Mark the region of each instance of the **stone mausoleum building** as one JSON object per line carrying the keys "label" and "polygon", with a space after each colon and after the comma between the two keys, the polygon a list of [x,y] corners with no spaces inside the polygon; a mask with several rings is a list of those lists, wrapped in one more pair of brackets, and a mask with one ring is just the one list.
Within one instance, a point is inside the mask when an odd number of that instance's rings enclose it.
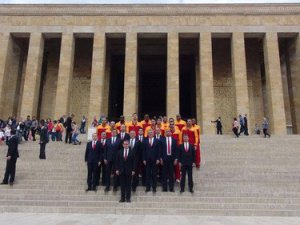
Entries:
{"label": "stone mausoleum building", "polygon": [[230,132],[233,117],[247,113],[249,122],[249,129],[253,130],[255,123],[260,125],[264,116],[269,118],[272,132],[279,135],[289,133],[300,134],[300,4],[184,5],[23,5],[18,5],[0,5],[0,118],[6,118],[11,115],[24,117],[35,114],[38,118],[58,118],[64,114],[74,113],[79,122],[82,115],[87,115],[90,121],[94,116],[107,115],[111,119],[116,119],[123,113],[129,121],[133,112],[137,112],[141,116],[145,113],[158,116],[165,115],[174,117],[178,112],[183,118],[196,117],[201,125],[203,134],[213,134],[215,127],[210,121],[221,115],[225,131]]}

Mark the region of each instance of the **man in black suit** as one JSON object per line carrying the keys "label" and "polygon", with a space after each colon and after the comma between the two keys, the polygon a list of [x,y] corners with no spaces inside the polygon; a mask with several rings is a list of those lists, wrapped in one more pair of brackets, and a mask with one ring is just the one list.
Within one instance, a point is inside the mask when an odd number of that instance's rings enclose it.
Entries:
{"label": "man in black suit", "polygon": [[42,119],[40,122],[40,140],[39,142],[40,146],[40,150],[39,159],[44,159],[42,160],[46,159],[46,154],[45,149],[46,151],[46,145],[49,141],[49,137],[48,130],[47,126],[44,120]]}
{"label": "man in black suit", "polygon": [[137,138],[140,143],[141,151],[142,153],[139,165],[139,173],[142,177],[142,185],[145,186],[146,186],[146,168],[143,162],[143,151],[144,147],[143,145],[145,137],[144,136],[144,132],[143,128],[139,128],[138,133],[138,134]]}
{"label": "man in black suit", "polygon": [[126,132],[126,125],[124,124],[122,124],[120,128],[120,134],[119,132],[118,137],[121,141],[121,143],[122,145],[124,140],[129,140],[130,138],[129,134],[127,133]]}
{"label": "man in black suit", "polygon": [[167,192],[167,185],[169,181],[169,188],[170,192],[174,192],[174,167],[177,163],[177,143],[175,139],[172,136],[170,129],[168,129],[164,132],[166,132],[166,137],[162,142],[162,152],[161,156],[162,172],[162,178],[163,192]]}
{"label": "man in black suit", "polygon": [[97,181],[97,176],[98,166],[100,166],[103,155],[102,156],[100,151],[101,147],[100,145],[101,145],[99,141],[97,141],[97,135],[95,132],[92,136],[92,141],[88,142],[86,147],[85,156],[85,161],[87,164],[88,172],[87,179],[88,189],[86,189],[86,191],[90,191],[92,190],[96,191]]}
{"label": "man in black suit", "polygon": [[150,187],[152,186],[152,190],[154,194],[156,192],[157,178],[157,168],[160,162],[160,142],[156,139],[154,137],[154,132],[151,128],[148,132],[148,138],[144,140],[143,145],[144,146],[143,153],[143,162],[146,167],[146,190],[144,191],[148,192],[150,191]]}
{"label": "man in black suit", "polygon": [[135,192],[136,192],[136,187],[138,186],[139,180],[139,172],[140,166],[139,166],[142,159],[142,152],[143,150],[141,144],[136,137],[136,134],[134,130],[133,130],[129,132],[131,133],[130,134],[129,145],[130,147],[134,153],[135,157],[135,169],[134,167],[135,175],[133,176],[132,187],[132,191]]}
{"label": "man in black suit", "polygon": [[66,130],[65,143],[67,143],[71,144],[72,142],[71,143],[72,133],[72,122],[74,118],[74,114],[71,114],[71,116],[67,118],[65,125]]}
{"label": "man in black suit", "polygon": [[133,150],[129,148],[129,141],[124,139],[123,144],[123,148],[119,150],[116,163],[116,173],[119,177],[120,175],[121,191],[121,198],[120,202],[131,202],[131,186],[132,176],[134,176],[135,172],[134,170],[135,166],[135,158]]}
{"label": "man in black suit", "polygon": [[[154,135],[155,139],[157,139],[159,141],[160,145],[160,149],[162,150],[162,144],[165,140],[165,138],[161,133],[161,129],[158,127],[156,127],[154,131],[155,133],[155,137]],[[162,167],[161,160],[159,166],[158,164],[157,173],[159,178],[159,182],[163,183],[162,182]],[[162,119],[158,119],[157,121],[158,121]],[[161,124],[161,121],[160,122]]]}
{"label": "man in black suit", "polygon": [[184,192],[185,186],[186,172],[188,175],[188,182],[189,190],[192,194],[193,192],[193,186],[192,169],[193,165],[195,162],[195,149],[193,145],[189,144],[189,138],[187,134],[184,134],[183,137],[183,144],[180,145],[179,149],[178,158],[179,164],[181,168],[182,175],[180,185],[181,188],[180,193]]}
{"label": "man in black suit", "polygon": [[[104,161],[106,168],[106,179],[105,177],[106,185],[105,192],[110,191],[110,184],[111,176],[112,172],[115,172],[115,165],[118,152],[121,147],[121,141],[117,136],[117,130],[115,129],[114,128],[111,132],[112,137],[108,140],[108,144],[107,148],[104,149]],[[116,178],[119,176],[114,176],[114,184],[113,182],[114,187],[113,190],[116,191],[119,182],[117,181],[120,179]]]}
{"label": "man in black suit", "polygon": [[13,129],[11,131],[11,138],[6,142],[8,146],[8,151],[6,157],[6,169],[3,181],[1,184],[8,184],[13,185],[15,176],[16,166],[17,158],[19,157],[18,146],[19,141],[17,136],[16,135],[16,131],[17,130]]}
{"label": "man in black suit", "polygon": [[99,167],[98,166],[97,181],[97,186],[99,186],[100,182],[100,174],[102,175],[101,180],[102,187],[106,185],[106,166],[104,162],[104,154],[107,150],[107,149],[110,145],[109,139],[107,140],[106,132],[105,131],[101,133],[100,146],[100,153],[103,157],[101,159],[101,163]]}

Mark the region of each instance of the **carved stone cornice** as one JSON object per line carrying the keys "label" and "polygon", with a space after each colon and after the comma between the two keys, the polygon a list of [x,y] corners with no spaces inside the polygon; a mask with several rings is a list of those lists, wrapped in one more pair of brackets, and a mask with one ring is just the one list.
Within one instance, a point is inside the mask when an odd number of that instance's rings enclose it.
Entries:
{"label": "carved stone cornice", "polygon": [[300,15],[300,4],[129,4],[99,4],[95,5],[91,4],[87,4],[83,5],[79,4],[21,4],[0,4],[0,16],[190,16],[213,15]]}

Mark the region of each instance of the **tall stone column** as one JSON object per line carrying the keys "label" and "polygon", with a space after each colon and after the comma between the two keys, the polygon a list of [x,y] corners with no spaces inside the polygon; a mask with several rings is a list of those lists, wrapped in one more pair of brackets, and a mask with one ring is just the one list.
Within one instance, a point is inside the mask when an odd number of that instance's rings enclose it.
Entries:
{"label": "tall stone column", "polygon": [[216,120],[215,109],[214,97],[213,76],[212,53],[212,40],[211,33],[205,32],[200,34],[199,47],[200,48],[199,52],[200,84],[200,91],[197,95],[197,116],[199,121],[202,125],[202,133],[207,134],[215,134],[215,125],[211,124],[211,120]]}
{"label": "tall stone column", "polygon": [[[4,105],[5,93],[5,81],[7,78],[7,76],[9,68],[9,52],[11,49],[11,38],[9,33],[0,33],[0,50],[1,48],[0,55],[0,105],[2,106]],[[0,110],[0,118],[6,117],[8,115],[3,115],[3,108],[5,107],[1,107]]]}
{"label": "tall stone column", "polygon": [[127,120],[131,120],[131,115],[136,112],[137,114],[138,110],[138,99],[137,66],[137,33],[132,32],[134,33],[126,33],[126,37],[125,58],[125,64],[124,87],[124,96],[123,113],[126,119]]}
{"label": "tall stone column", "polygon": [[264,39],[263,45],[264,49],[264,56],[265,68],[266,80],[267,100],[268,108],[269,116],[268,114],[270,125],[271,131],[278,135],[287,134],[286,123],[286,119],[285,114],[283,92],[282,81],[280,63],[279,55],[278,38],[277,33],[266,33]]}
{"label": "tall stone column", "polygon": [[293,129],[295,133],[300,134],[300,36],[299,38],[300,33],[298,33],[298,35],[295,40],[294,52],[291,56],[291,62],[290,60],[291,66],[291,73],[292,89],[290,93],[291,93],[293,97],[293,101],[291,102],[293,115],[292,117],[293,119],[293,125],[294,129]]}
{"label": "tall stone column", "polygon": [[22,100],[21,105],[21,115],[24,119],[27,115],[34,116],[38,116],[37,113],[38,104],[41,79],[41,71],[43,58],[44,46],[44,41],[43,37],[41,33],[31,33],[30,36],[29,46],[28,53],[24,85]]}
{"label": "tall stone column", "polygon": [[250,118],[249,113],[250,109],[249,102],[248,88],[247,79],[246,58],[245,53],[245,48],[244,33],[237,32],[233,33],[232,32],[231,45],[232,70],[235,87],[236,99],[236,113],[237,115],[241,114],[242,115],[247,114],[248,124],[248,128],[249,132],[252,130]]}
{"label": "tall stone column", "polygon": [[55,109],[55,119],[59,118],[63,115],[67,115],[69,112],[69,95],[71,87],[72,76],[73,74],[74,52],[75,44],[74,37],[73,33],[63,33],[62,36],[60,57],[59,68],[56,94]]}
{"label": "tall stone column", "polygon": [[167,116],[175,118],[176,114],[180,113],[179,84],[179,34],[175,32],[170,32],[172,33],[168,33],[167,55],[167,109]]}
{"label": "tall stone column", "polygon": [[104,92],[105,70],[106,48],[106,42],[105,33],[95,33],[94,35],[93,46],[92,66],[91,77],[91,85],[90,92],[88,122],[90,125],[95,115],[98,119],[102,112],[103,114],[103,99],[105,94]]}

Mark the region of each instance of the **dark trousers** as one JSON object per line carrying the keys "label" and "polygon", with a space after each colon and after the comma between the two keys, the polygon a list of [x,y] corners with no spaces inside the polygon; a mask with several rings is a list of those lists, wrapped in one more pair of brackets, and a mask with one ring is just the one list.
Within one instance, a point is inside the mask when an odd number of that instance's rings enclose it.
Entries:
{"label": "dark trousers", "polygon": [[136,165],[137,165],[134,171],[135,171],[135,174],[132,178],[132,190],[133,190],[135,191],[137,186],[139,185],[139,174],[141,169],[140,164],[140,162],[137,162]]}
{"label": "dark trousers", "polygon": [[163,189],[166,190],[169,183],[169,189],[172,190],[174,189],[174,161],[170,159],[168,159],[163,161],[162,175],[163,177],[162,181]]}
{"label": "dark trousers", "polygon": [[65,143],[69,143],[69,144],[73,141],[71,140],[72,138],[72,131],[68,131],[67,129],[65,139]]}
{"label": "dark trousers", "polygon": [[98,163],[97,162],[93,162],[91,163],[87,163],[88,172],[87,179],[88,189],[91,189],[96,187],[97,183],[96,175],[98,167]]}
{"label": "dark trousers", "polygon": [[85,127],[85,123],[81,123],[80,132],[81,134],[85,133],[85,129],[84,131]]}
{"label": "dark trousers", "polygon": [[149,160],[146,163],[146,188],[149,189],[152,185],[153,190],[156,190],[157,180],[157,166],[155,161]]}
{"label": "dark trousers", "polygon": [[235,137],[239,137],[238,130],[238,128],[232,128],[233,133],[237,136]]}
{"label": "dark trousers", "polygon": [[108,162],[107,166],[106,164],[105,177],[105,184],[107,188],[109,188],[111,184],[111,176],[113,164],[112,162]]}
{"label": "dark trousers", "polygon": [[239,135],[245,131],[244,125],[240,125],[240,130]]}
{"label": "dark trousers", "polygon": [[248,127],[246,126],[244,126],[244,135],[248,136],[249,135],[248,131]]}
{"label": "dark trousers", "polygon": [[106,166],[102,160],[100,167],[99,165],[98,167],[96,177],[97,182],[96,183],[97,186],[101,185],[100,184],[100,176],[101,178],[101,184],[104,185],[106,184]]}
{"label": "dark trousers", "polygon": [[36,129],[35,128],[31,128],[31,130],[33,141],[36,141],[35,135],[36,133]]}
{"label": "dark trousers", "polygon": [[40,153],[39,158],[42,159],[46,159],[46,152],[45,154],[46,143],[41,143],[40,146]]}
{"label": "dark trousers", "polygon": [[217,127],[217,132],[218,136],[219,134],[222,135],[222,127]]}
{"label": "dark trousers", "polygon": [[13,183],[15,178],[16,165],[17,159],[9,159],[11,160],[7,160],[6,165],[5,175],[4,176],[3,183],[9,183],[7,182]]}
{"label": "dark trousers", "polygon": [[193,185],[192,170],[192,166],[188,166],[182,165],[181,168],[182,175],[180,184],[181,190],[184,190],[185,186],[186,174],[187,172],[188,178],[188,182],[189,190],[192,190],[193,189]]}
{"label": "dark trousers", "polygon": [[130,174],[121,173],[120,176],[121,192],[121,200],[130,200],[131,196],[131,187],[132,175]]}
{"label": "dark trousers", "polygon": [[265,128],[263,129],[264,137],[269,136],[270,138],[270,134],[268,133],[268,129]]}

